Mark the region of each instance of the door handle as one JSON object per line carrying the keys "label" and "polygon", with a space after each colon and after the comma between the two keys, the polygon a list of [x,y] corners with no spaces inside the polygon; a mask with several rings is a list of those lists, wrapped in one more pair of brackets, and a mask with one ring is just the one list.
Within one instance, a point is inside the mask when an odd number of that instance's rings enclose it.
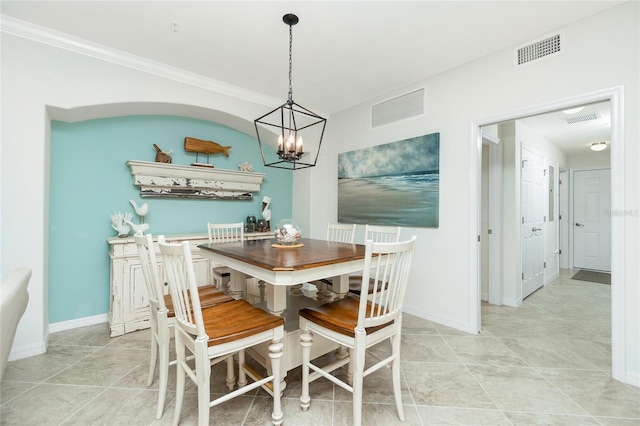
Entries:
{"label": "door handle", "polygon": [[532,228],[532,232],[534,232],[534,233],[538,231],[542,231],[542,229],[541,228],[534,227]]}
{"label": "door handle", "polygon": [[586,225],[579,223],[575,223],[575,226],[579,227],[583,227]]}

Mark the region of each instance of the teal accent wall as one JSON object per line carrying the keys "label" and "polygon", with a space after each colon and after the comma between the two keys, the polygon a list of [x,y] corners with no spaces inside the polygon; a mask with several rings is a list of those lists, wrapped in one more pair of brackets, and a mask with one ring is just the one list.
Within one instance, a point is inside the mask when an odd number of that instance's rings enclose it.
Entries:
{"label": "teal accent wall", "polygon": [[[206,222],[243,222],[248,214],[260,215],[263,196],[271,196],[272,228],[280,219],[292,217],[292,171],[263,167],[257,140],[239,131],[208,121],[172,116],[128,116],[71,123],[51,121],[51,152],[49,244],[49,289],[48,294],[49,324],[101,314],[108,312],[110,271],[107,239],[117,235],[111,226],[110,214],[118,211],[132,212],[134,224],[140,222],[129,200],[134,199],[138,205],[144,202],[149,204],[149,212],[144,221],[150,225],[149,233],[156,234],[206,233]],[[259,193],[254,193],[254,200],[221,200],[140,198],[138,187],[134,186],[129,167],[125,164],[127,160],[155,161],[154,142],[164,151],[172,150],[173,164],[186,165],[196,162],[196,154],[184,151],[185,136],[214,141],[224,146],[232,145],[229,159],[222,154],[209,156],[209,162],[219,169],[238,170],[238,164],[245,161],[252,163],[255,172],[266,173]],[[206,156],[199,155],[198,162],[206,162]]]}

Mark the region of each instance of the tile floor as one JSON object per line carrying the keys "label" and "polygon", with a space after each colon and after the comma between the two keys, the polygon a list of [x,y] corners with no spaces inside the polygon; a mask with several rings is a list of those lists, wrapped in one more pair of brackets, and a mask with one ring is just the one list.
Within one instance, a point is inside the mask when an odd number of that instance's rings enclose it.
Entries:
{"label": "tile floor", "polygon": [[[475,336],[405,314],[402,351],[403,393],[406,419],[404,424],[397,419],[390,383],[390,370],[384,369],[366,379],[364,418],[365,425],[429,425],[434,424],[485,425],[515,424],[608,425],[640,425],[640,389],[610,379],[610,286],[571,280],[572,271],[562,271],[560,278],[532,295],[519,309],[482,304],[482,334]],[[154,421],[157,381],[149,389],[145,385],[148,362],[148,330],[109,339],[106,323],[52,334],[47,354],[10,362],[1,385],[0,420],[2,425],[160,425],[171,423],[174,410],[174,394],[169,392],[163,419]],[[329,382],[319,380],[311,385],[312,406],[308,412],[300,412],[298,400],[300,368],[290,372],[283,402],[286,425],[348,425],[351,421],[350,394]],[[271,403],[264,392],[259,391],[212,409],[210,425],[269,425]],[[195,387],[191,387],[185,398],[181,425],[197,424]],[[222,388],[224,373],[220,371],[220,381],[212,383],[212,392]],[[169,390],[176,388],[172,366]]]}

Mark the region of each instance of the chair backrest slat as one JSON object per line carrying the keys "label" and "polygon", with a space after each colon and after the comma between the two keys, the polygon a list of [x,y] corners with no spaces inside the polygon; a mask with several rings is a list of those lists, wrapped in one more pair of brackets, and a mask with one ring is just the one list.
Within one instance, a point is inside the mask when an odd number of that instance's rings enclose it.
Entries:
{"label": "chair backrest slat", "polygon": [[400,238],[401,227],[397,226],[382,226],[370,225],[366,224],[365,227],[365,241],[370,240],[377,242],[398,242]]}
{"label": "chair backrest slat", "polygon": [[365,263],[363,273],[363,285],[372,284],[373,292],[367,297],[363,295],[360,299],[357,328],[362,329],[384,324],[399,316],[405,296],[416,240],[414,235],[410,240],[399,242],[391,242],[377,243],[370,240],[366,241]]}
{"label": "chair backrest slat", "polygon": [[140,230],[134,237],[141,264],[143,275],[147,290],[150,305],[159,311],[163,311],[167,310],[164,298],[163,286],[160,278],[157,259],[154,246],[152,235],[150,234],[143,235]]}
{"label": "chair backrest slat", "polygon": [[244,238],[244,224],[242,221],[237,223],[228,223],[222,224],[208,223],[208,229],[209,243],[218,243],[242,241]]}
{"label": "chair backrest slat", "polygon": [[177,323],[188,333],[202,337],[206,336],[198,291],[190,247],[187,241],[174,244],[166,242],[163,236],[158,236],[158,244],[163,257],[165,274],[168,283]]}
{"label": "chair backrest slat", "polygon": [[327,241],[353,244],[354,242],[356,224],[329,223],[327,227]]}

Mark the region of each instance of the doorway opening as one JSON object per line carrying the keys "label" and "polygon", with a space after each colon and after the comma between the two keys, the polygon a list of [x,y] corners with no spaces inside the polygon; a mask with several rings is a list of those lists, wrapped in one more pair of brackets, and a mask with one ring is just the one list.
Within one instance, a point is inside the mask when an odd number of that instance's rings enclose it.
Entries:
{"label": "doorway opening", "polygon": [[[477,332],[481,328],[480,307],[481,299],[488,294],[481,288],[483,271],[482,264],[487,265],[487,260],[483,258],[480,241],[484,238],[489,238],[489,248],[497,244],[504,253],[509,249],[507,240],[495,238],[495,231],[489,234],[481,233],[481,222],[485,219],[482,202],[481,189],[487,174],[482,172],[482,162],[483,142],[482,131],[485,127],[527,118],[533,116],[593,103],[605,101],[610,102],[611,120],[611,206],[612,210],[623,209],[624,179],[624,164],[623,160],[624,144],[621,120],[623,114],[621,102],[623,88],[615,88],[598,92],[579,96],[550,103],[518,112],[503,115],[472,124],[472,136],[474,143],[472,147],[475,169],[472,168],[471,182],[477,184],[478,191],[471,195],[473,204],[478,207],[478,214],[470,228],[477,231],[478,240],[474,242],[471,251],[476,253],[475,262],[469,275],[475,284],[471,302],[471,319],[477,319]],[[612,249],[618,253],[611,253],[612,283],[611,287],[612,323],[611,349],[612,353],[612,378],[624,381],[624,325],[624,243],[623,221],[611,221]],[[509,271],[501,256],[498,260],[503,277]],[[562,245],[563,231],[559,230],[557,237],[558,246]],[[501,277],[490,281],[502,287]],[[567,201],[558,200],[558,209],[562,209]],[[488,264],[496,264],[493,256]],[[496,300],[488,297],[490,304]],[[496,250],[489,250],[490,257]],[[503,301],[509,295],[503,294]],[[489,187],[496,187],[490,183]]]}

